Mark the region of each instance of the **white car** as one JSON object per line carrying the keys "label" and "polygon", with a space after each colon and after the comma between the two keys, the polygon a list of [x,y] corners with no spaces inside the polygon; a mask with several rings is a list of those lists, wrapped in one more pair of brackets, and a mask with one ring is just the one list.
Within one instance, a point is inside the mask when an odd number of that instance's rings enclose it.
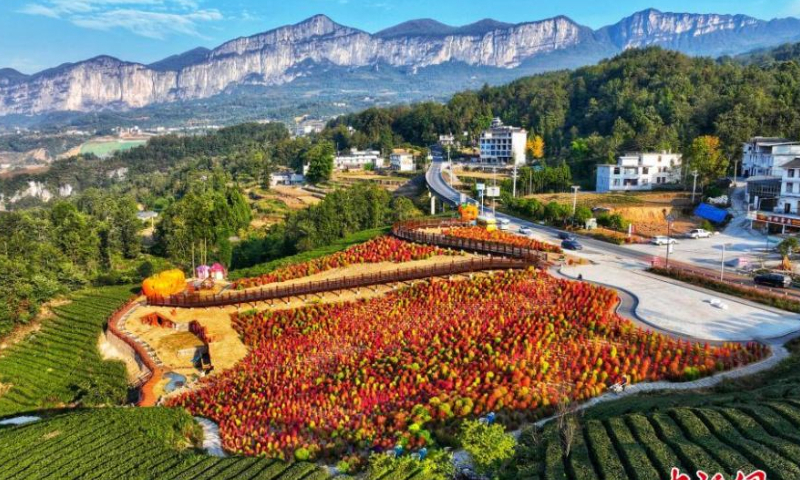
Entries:
{"label": "white car", "polygon": [[533,230],[531,228],[525,227],[523,227],[519,229],[518,233],[521,235],[523,235],[528,236],[533,234]]}
{"label": "white car", "polygon": [[659,246],[671,244],[672,245],[679,243],[673,238],[672,238],[665,236],[656,236],[651,240],[651,244],[657,245]]}
{"label": "white car", "polygon": [[694,229],[687,233],[687,237],[694,239],[706,238],[710,238],[712,235],[712,233],[704,229]]}

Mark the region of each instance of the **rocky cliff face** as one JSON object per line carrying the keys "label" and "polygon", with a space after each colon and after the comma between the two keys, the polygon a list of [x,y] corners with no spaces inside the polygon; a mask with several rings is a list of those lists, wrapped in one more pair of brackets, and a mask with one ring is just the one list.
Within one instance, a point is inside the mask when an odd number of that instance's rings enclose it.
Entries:
{"label": "rocky cliff face", "polygon": [[668,14],[649,9],[595,32],[564,17],[514,25],[486,20],[461,28],[450,27],[431,21],[406,24],[373,35],[356,29],[340,25],[321,15],[292,26],[287,26],[249,37],[238,38],[209,51],[197,49],[148,66],[126,62],[103,56],[74,64],[67,64],[29,76],[7,74],[0,81],[0,114],[34,114],[55,111],[86,111],[135,108],[157,103],[210,97],[242,84],[277,85],[292,81],[299,75],[297,66],[310,62],[349,67],[357,67],[381,64],[414,69],[451,62],[461,62],[469,66],[511,69],[540,55],[581,47],[605,52],[657,44],[691,53],[712,54],[723,48],[735,49],[744,42],[749,49],[785,41],[793,35],[800,38],[800,21],[792,19],[766,22],[743,16]]}
{"label": "rocky cliff face", "polygon": [[692,54],[717,56],[727,54],[735,54],[761,47],[776,45],[786,41],[800,40],[800,20],[792,18],[776,19],[768,22],[742,15],[719,15],[711,14],[701,15],[682,13],[664,13],[652,8],[635,14],[622,20],[616,24],[599,30],[598,35],[608,38],[618,49],[638,48],[655,45]]}

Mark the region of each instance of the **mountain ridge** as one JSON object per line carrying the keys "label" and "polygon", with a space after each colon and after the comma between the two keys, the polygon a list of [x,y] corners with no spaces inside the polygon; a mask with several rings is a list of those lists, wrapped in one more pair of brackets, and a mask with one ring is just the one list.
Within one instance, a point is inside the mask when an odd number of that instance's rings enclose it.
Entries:
{"label": "mountain ridge", "polygon": [[[645,8],[616,23],[594,30],[563,15],[541,20],[511,24],[486,18],[464,26],[450,26],[432,19],[411,20],[374,33],[343,25],[322,14],[312,16],[300,22],[229,40],[212,49],[200,47],[146,65],[101,55],[80,62],[68,63],[30,75],[8,72],[0,75],[0,115],[27,115],[61,111],[89,112],[107,109],[116,110],[132,109],[155,104],[212,97],[243,85],[279,86],[294,81],[307,70],[301,67],[311,64],[356,68],[382,65],[414,74],[418,69],[455,62],[474,68],[497,68],[511,71],[541,59],[540,70],[548,70],[547,57],[557,51],[567,58],[573,53],[576,63],[599,60],[610,54],[627,49],[657,45],[695,55],[715,56],[730,55],[800,39],[800,20],[791,17],[766,21],[743,15],[674,13]],[[321,83],[330,80],[320,76]]]}

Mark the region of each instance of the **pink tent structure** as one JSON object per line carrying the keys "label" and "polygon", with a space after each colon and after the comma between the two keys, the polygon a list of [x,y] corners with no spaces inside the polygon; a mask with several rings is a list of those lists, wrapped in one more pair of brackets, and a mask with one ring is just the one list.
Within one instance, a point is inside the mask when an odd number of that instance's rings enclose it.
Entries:
{"label": "pink tent structure", "polygon": [[210,271],[211,273],[211,277],[216,280],[224,280],[227,272],[224,266],[219,263],[214,263],[211,267]]}
{"label": "pink tent structure", "polygon": [[205,265],[201,265],[195,268],[195,275],[197,279],[201,280],[205,280],[211,276],[212,270],[209,266]]}

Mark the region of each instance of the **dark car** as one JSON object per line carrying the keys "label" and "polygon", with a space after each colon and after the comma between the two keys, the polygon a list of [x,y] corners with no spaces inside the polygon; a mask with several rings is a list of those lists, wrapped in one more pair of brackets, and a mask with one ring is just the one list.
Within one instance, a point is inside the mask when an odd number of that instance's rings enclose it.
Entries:
{"label": "dark car", "polygon": [[767,274],[762,274],[754,276],[754,281],[756,284],[768,286],[778,288],[787,288],[791,286],[792,280],[790,276],[774,273]]}
{"label": "dark car", "polygon": [[560,231],[558,234],[558,238],[562,240],[574,240],[575,238],[572,234],[568,232]]}
{"label": "dark car", "polygon": [[574,238],[570,238],[562,241],[561,246],[563,249],[570,250],[582,250],[583,248],[581,244],[576,240]]}

